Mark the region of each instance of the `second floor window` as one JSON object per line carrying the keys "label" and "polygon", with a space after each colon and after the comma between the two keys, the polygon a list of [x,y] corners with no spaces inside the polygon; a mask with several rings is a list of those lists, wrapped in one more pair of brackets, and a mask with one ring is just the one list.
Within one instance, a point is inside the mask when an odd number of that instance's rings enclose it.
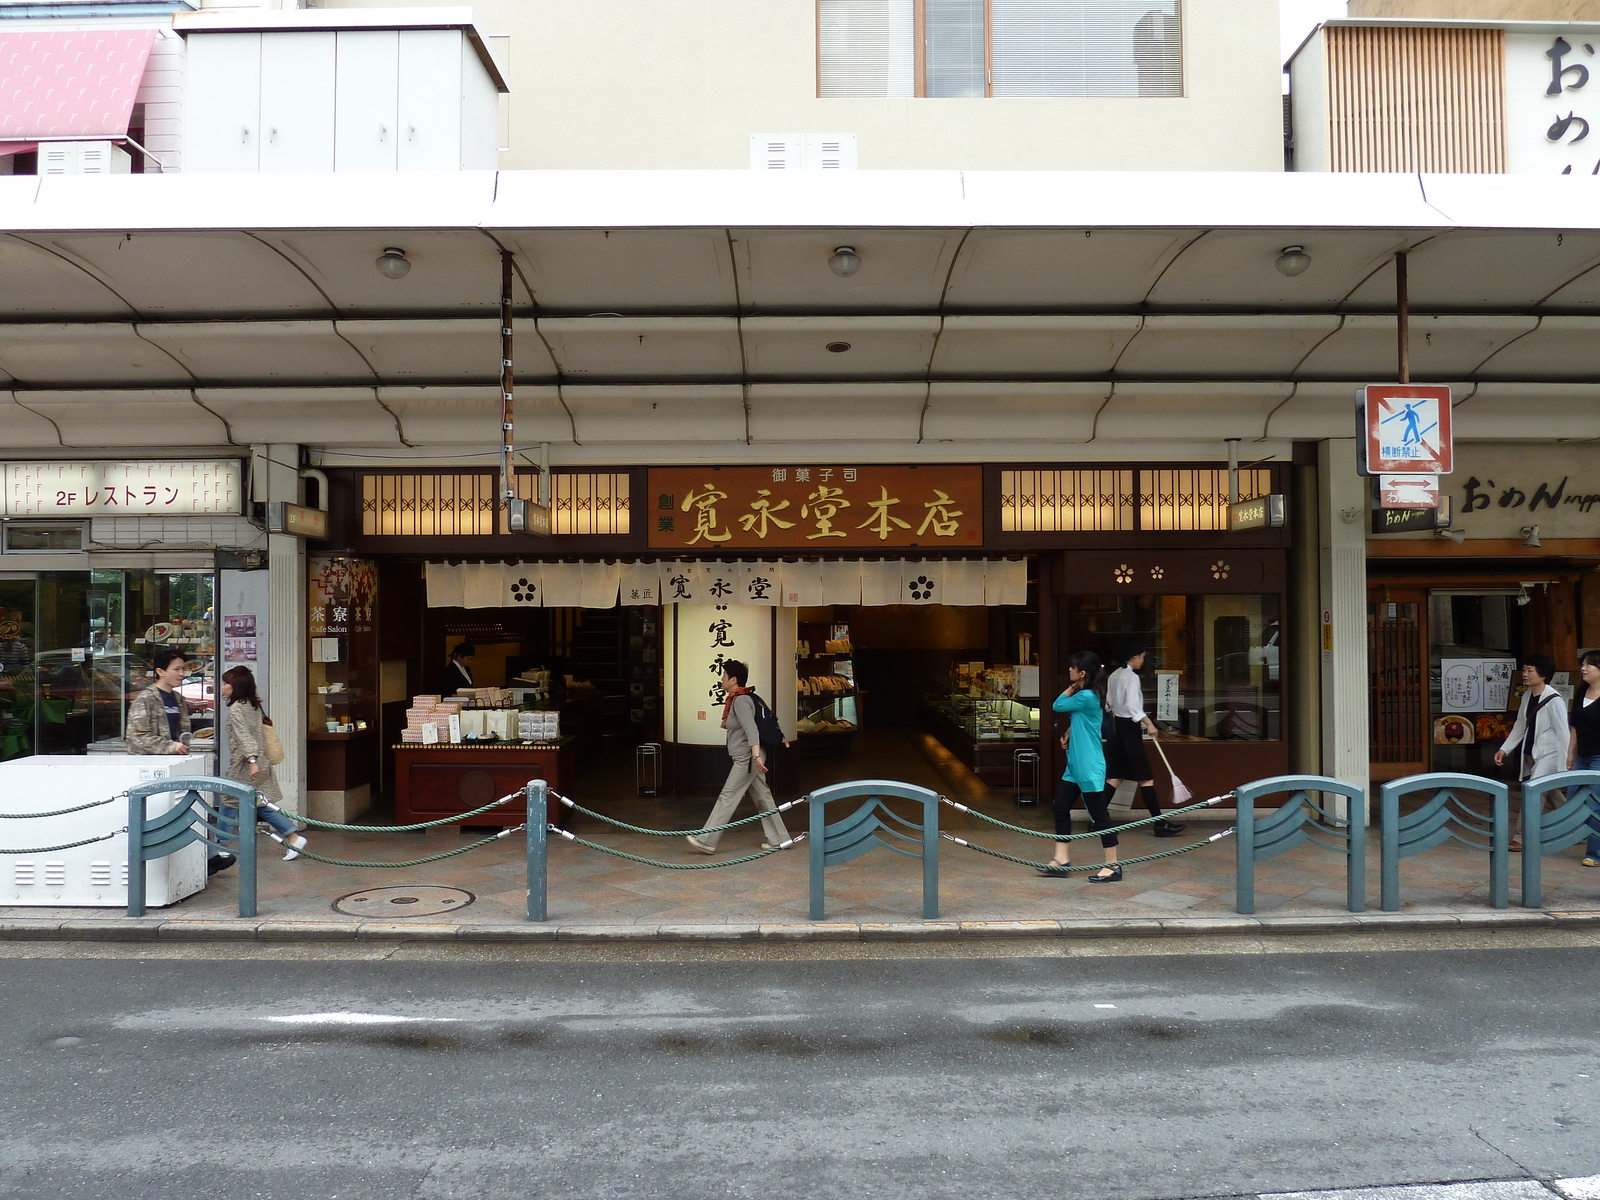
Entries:
{"label": "second floor window", "polygon": [[819,95],[825,97],[1174,97],[1183,94],[1179,0],[819,0]]}

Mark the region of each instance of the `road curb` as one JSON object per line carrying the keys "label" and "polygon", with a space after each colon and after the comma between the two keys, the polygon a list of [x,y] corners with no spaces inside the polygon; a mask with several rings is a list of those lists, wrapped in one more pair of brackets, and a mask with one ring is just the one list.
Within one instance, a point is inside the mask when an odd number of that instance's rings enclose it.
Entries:
{"label": "road curb", "polygon": [[986,921],[833,922],[587,925],[554,923],[462,924],[273,919],[174,919],[161,917],[88,919],[14,918],[0,920],[0,941],[68,940],[134,942],[210,941],[311,942],[619,943],[660,942],[941,941],[1014,938],[1150,938],[1211,935],[1261,937],[1397,932],[1580,928],[1600,926],[1600,911],[1487,910],[1469,913],[1339,913],[1305,916],[1250,916]]}

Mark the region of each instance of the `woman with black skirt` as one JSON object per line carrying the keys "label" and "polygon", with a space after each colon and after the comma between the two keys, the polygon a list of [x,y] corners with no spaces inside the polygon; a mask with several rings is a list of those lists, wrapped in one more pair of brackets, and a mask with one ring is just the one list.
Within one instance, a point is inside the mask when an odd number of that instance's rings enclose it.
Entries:
{"label": "woman with black skirt", "polygon": [[[1101,739],[1102,705],[1093,685],[1101,670],[1100,658],[1091,651],[1075,651],[1069,659],[1069,686],[1053,703],[1054,712],[1071,714],[1065,741],[1067,766],[1053,804],[1057,838],[1071,833],[1071,813],[1081,797],[1091,819],[1092,830],[1111,828],[1105,759]],[[1108,883],[1122,880],[1122,869],[1117,863],[1118,836],[1112,832],[1101,836],[1107,866],[1088,877],[1090,883]],[[1067,877],[1071,842],[1058,840],[1052,861],[1039,869],[1039,874],[1052,877]]]}
{"label": "woman with black skirt", "polygon": [[[1157,728],[1143,709],[1143,695],[1138,673],[1145,665],[1146,649],[1139,641],[1126,641],[1119,649],[1118,656],[1121,666],[1110,674],[1107,684],[1107,707],[1113,718],[1112,735],[1106,745],[1107,775],[1107,804],[1123,781],[1129,779],[1137,781],[1141,800],[1152,817],[1161,817],[1161,809],[1142,735],[1147,730],[1153,738],[1158,735]],[[1162,819],[1149,828],[1157,838],[1177,836],[1185,829],[1184,824]]]}

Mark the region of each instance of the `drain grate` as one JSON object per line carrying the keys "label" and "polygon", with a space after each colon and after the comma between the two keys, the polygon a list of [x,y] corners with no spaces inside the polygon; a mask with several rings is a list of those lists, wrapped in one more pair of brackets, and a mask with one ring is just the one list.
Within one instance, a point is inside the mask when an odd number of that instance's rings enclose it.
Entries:
{"label": "drain grate", "polygon": [[459,888],[431,885],[371,888],[351,893],[341,897],[333,903],[334,910],[349,915],[387,919],[402,917],[430,916],[456,912],[472,904],[476,898],[474,894]]}

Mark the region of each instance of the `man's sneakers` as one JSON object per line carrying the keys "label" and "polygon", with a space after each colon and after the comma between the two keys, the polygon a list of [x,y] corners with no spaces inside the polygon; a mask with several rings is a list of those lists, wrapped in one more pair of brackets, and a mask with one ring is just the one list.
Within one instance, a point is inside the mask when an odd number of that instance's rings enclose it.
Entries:
{"label": "man's sneakers", "polygon": [[685,839],[691,849],[703,854],[710,855],[717,853],[715,847],[708,845],[691,835]]}

